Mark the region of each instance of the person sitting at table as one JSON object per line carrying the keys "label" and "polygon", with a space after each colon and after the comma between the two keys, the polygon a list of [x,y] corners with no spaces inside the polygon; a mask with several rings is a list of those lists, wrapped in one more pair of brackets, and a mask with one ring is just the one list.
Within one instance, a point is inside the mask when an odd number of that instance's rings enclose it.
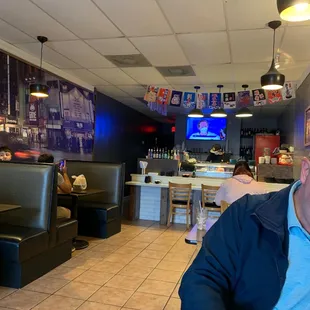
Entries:
{"label": "person sitting at table", "polygon": [[235,166],[233,173],[233,177],[225,181],[217,192],[216,194],[215,201],[216,205],[220,206],[222,200],[227,202],[227,203],[231,204],[242,197],[247,194],[265,194],[266,192],[264,185],[254,180],[253,175],[247,162],[243,161],[239,161]]}
{"label": "person sitting at table", "polygon": [[[63,193],[67,194],[71,193],[72,189],[72,185],[69,177],[67,173],[67,168],[65,165],[58,174],[57,186],[58,184],[57,191],[59,193]],[[69,209],[62,207],[58,206],[57,209],[57,218],[71,218],[71,212]],[[40,163],[54,163],[54,156],[50,154],[41,154],[38,159],[39,164]]]}
{"label": "person sitting at table", "polygon": [[2,146],[1,148],[0,146],[0,161],[11,161],[13,156],[13,152],[10,148],[6,146]]}

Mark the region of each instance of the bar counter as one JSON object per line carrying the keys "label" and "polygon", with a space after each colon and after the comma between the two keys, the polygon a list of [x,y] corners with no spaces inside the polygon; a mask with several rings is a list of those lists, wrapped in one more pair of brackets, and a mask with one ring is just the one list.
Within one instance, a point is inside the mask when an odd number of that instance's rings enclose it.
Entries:
{"label": "bar counter", "polygon": [[[192,199],[193,203],[193,209],[191,221],[194,225],[196,221],[196,208],[198,208],[199,202],[201,199],[201,184],[212,186],[220,186],[226,179],[214,178],[192,178],[178,177],[156,176],[151,176],[152,180],[152,183],[145,183],[144,179],[146,175],[142,175],[132,174],[132,181],[127,182],[125,183],[131,187],[130,204],[130,220],[140,219],[158,221],[163,225],[167,225],[167,219],[169,211],[169,182],[183,184],[192,184],[193,195]],[[259,182],[264,184],[267,192],[278,191],[288,186],[288,184],[278,184]],[[186,223],[185,215],[175,215],[173,222],[176,223]],[[162,182],[159,184],[154,184],[155,179]]]}

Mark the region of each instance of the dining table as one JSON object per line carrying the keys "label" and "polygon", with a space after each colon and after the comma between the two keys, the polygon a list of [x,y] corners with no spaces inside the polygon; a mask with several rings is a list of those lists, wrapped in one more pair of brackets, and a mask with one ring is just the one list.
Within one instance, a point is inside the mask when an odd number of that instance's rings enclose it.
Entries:
{"label": "dining table", "polygon": [[[105,191],[101,189],[88,189],[75,191],[73,189],[71,193],[58,193],[59,197],[66,196],[70,196],[72,200],[71,207],[71,218],[76,219],[78,222],[78,207],[79,199],[83,197],[86,197],[104,193]],[[77,250],[81,250],[86,248],[89,246],[89,242],[85,240],[77,239],[75,238],[73,241],[73,247]]]}

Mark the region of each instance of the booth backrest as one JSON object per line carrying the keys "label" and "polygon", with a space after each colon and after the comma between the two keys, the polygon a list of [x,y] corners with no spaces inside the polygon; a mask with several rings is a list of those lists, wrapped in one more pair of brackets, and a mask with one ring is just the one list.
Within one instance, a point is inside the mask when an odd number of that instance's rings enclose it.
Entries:
{"label": "booth backrest", "polygon": [[21,209],[1,214],[0,219],[0,223],[5,223],[13,225],[43,229],[49,231],[55,220],[56,222],[57,200],[57,171],[55,165],[43,164],[34,164],[16,163],[0,162],[0,203],[7,204],[20,205]]}
{"label": "booth backrest", "polygon": [[101,189],[105,191],[103,195],[97,196],[99,198],[90,197],[91,200],[97,199],[96,200],[100,199],[104,203],[110,203],[119,205],[121,208],[122,204],[124,184],[125,165],[123,164],[104,163],[98,162],[69,161],[68,161],[67,160],[68,174],[70,178],[74,175],[78,175],[82,174],[86,177],[87,183],[88,188],[97,189]]}

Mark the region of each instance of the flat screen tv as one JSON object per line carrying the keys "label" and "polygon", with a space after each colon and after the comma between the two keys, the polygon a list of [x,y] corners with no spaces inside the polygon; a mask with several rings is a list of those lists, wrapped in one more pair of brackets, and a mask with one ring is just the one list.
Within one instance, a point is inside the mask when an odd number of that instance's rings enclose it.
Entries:
{"label": "flat screen tv", "polygon": [[187,140],[191,140],[214,141],[222,141],[226,140],[226,136],[227,118],[201,118],[197,119],[193,118],[187,118],[187,131],[186,136]]}

